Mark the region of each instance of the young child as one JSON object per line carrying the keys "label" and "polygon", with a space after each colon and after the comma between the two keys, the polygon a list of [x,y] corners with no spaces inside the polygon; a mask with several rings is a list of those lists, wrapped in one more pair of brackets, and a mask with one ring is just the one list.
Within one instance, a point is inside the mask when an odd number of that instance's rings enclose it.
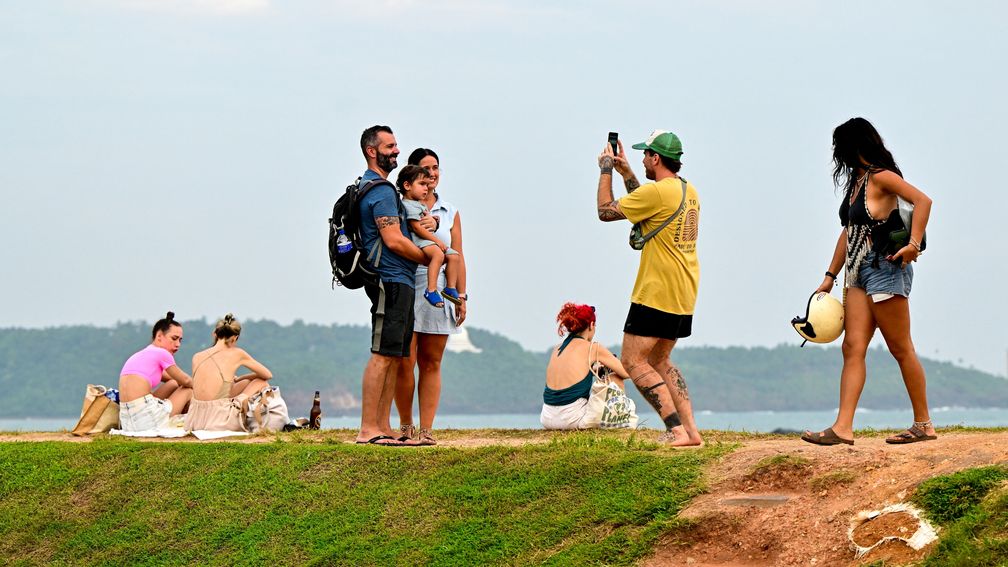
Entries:
{"label": "young child", "polygon": [[[433,307],[444,307],[444,298],[458,305],[461,301],[456,288],[458,276],[458,268],[459,256],[457,251],[449,248],[434,234],[421,226],[418,221],[425,216],[430,214],[428,207],[421,202],[427,197],[428,190],[426,170],[418,165],[408,165],[400,171],[397,180],[397,186],[401,192],[413,241],[429,259],[427,288],[423,296]],[[442,264],[445,265],[446,285],[443,298],[437,289],[437,280]]]}

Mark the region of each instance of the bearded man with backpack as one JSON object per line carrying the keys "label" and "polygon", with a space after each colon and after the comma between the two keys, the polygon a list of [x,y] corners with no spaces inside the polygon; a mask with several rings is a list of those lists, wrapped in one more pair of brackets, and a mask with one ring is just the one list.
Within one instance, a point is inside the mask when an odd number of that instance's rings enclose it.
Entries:
{"label": "bearded man with backpack", "polygon": [[[368,189],[356,198],[359,232],[358,237],[364,250],[375,250],[376,254],[371,260],[377,273],[376,281],[366,281],[363,286],[372,303],[372,329],[371,356],[363,373],[362,392],[361,429],[356,439],[357,444],[402,445],[391,432],[382,430],[387,426],[400,359],[409,355],[414,325],[414,276],[418,263],[426,263],[426,256],[413,242],[408,231],[405,210],[398,193],[386,177],[397,167],[398,147],[392,130],[387,126],[376,125],[365,130],[361,137],[361,147],[368,167],[357,186]],[[435,220],[428,215],[429,230],[435,230]],[[383,408],[386,415],[379,416]]]}

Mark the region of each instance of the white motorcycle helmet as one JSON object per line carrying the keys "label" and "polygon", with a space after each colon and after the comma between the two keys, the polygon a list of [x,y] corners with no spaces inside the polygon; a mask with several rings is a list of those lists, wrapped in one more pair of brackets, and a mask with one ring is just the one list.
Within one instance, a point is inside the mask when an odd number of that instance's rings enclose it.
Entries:
{"label": "white motorcycle helmet", "polygon": [[809,341],[822,344],[829,343],[837,339],[843,332],[844,311],[842,303],[827,292],[816,292],[809,298],[805,316],[798,316],[792,319],[791,323],[795,330],[805,339],[801,346]]}

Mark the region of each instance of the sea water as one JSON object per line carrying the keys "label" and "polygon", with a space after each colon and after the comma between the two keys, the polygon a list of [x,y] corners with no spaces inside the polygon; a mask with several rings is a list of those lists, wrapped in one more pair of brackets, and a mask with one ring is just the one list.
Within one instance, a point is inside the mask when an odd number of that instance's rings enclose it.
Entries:
{"label": "sea water", "polygon": [[[700,429],[760,432],[784,431],[820,430],[832,424],[836,414],[836,410],[798,411],[715,412],[701,410],[696,413],[696,421]],[[436,417],[435,429],[541,429],[538,414],[443,414]],[[940,407],[931,409],[931,417],[936,426],[1008,427],[1008,408],[974,408]],[[854,428],[901,429],[908,427],[913,421],[912,411],[908,408],[897,410],[858,409],[855,418]],[[77,418],[19,418],[15,419],[0,419],[0,431],[58,431],[69,430],[76,424]],[[361,423],[359,415],[323,416],[323,429],[357,429]],[[639,408],[641,428],[663,429],[660,419],[650,408]],[[392,425],[397,426],[397,416],[393,416]]]}

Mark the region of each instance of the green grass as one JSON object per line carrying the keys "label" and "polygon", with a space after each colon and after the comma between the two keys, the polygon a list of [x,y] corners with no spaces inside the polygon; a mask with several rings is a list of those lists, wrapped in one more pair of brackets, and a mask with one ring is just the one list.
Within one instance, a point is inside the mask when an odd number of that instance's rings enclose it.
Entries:
{"label": "green grass", "polygon": [[809,480],[809,485],[812,489],[817,491],[841,484],[849,484],[856,480],[857,476],[853,471],[842,469],[825,473],[814,477]]}
{"label": "green grass", "polygon": [[924,565],[933,566],[958,565],[984,567],[1000,567],[1008,564],[1008,466],[989,466],[961,471],[953,474],[929,479],[918,486],[912,500],[925,511],[925,515],[943,528],[937,549],[925,560]]}
{"label": "green grass", "polygon": [[154,442],[101,437],[90,443],[0,442],[0,564],[128,564],[132,565],[233,564],[475,565],[498,564],[631,564],[649,552],[660,535],[678,525],[674,515],[702,488],[702,466],[731,450],[731,445],[713,443],[700,450],[671,451],[629,436],[583,433],[562,436],[551,442],[511,447],[405,449],[364,447],[309,437],[255,444]]}
{"label": "green grass", "polygon": [[811,461],[808,459],[797,455],[779,454],[763,458],[755,464],[752,472],[755,473],[765,471],[770,471],[784,469],[800,469],[810,465]]}

